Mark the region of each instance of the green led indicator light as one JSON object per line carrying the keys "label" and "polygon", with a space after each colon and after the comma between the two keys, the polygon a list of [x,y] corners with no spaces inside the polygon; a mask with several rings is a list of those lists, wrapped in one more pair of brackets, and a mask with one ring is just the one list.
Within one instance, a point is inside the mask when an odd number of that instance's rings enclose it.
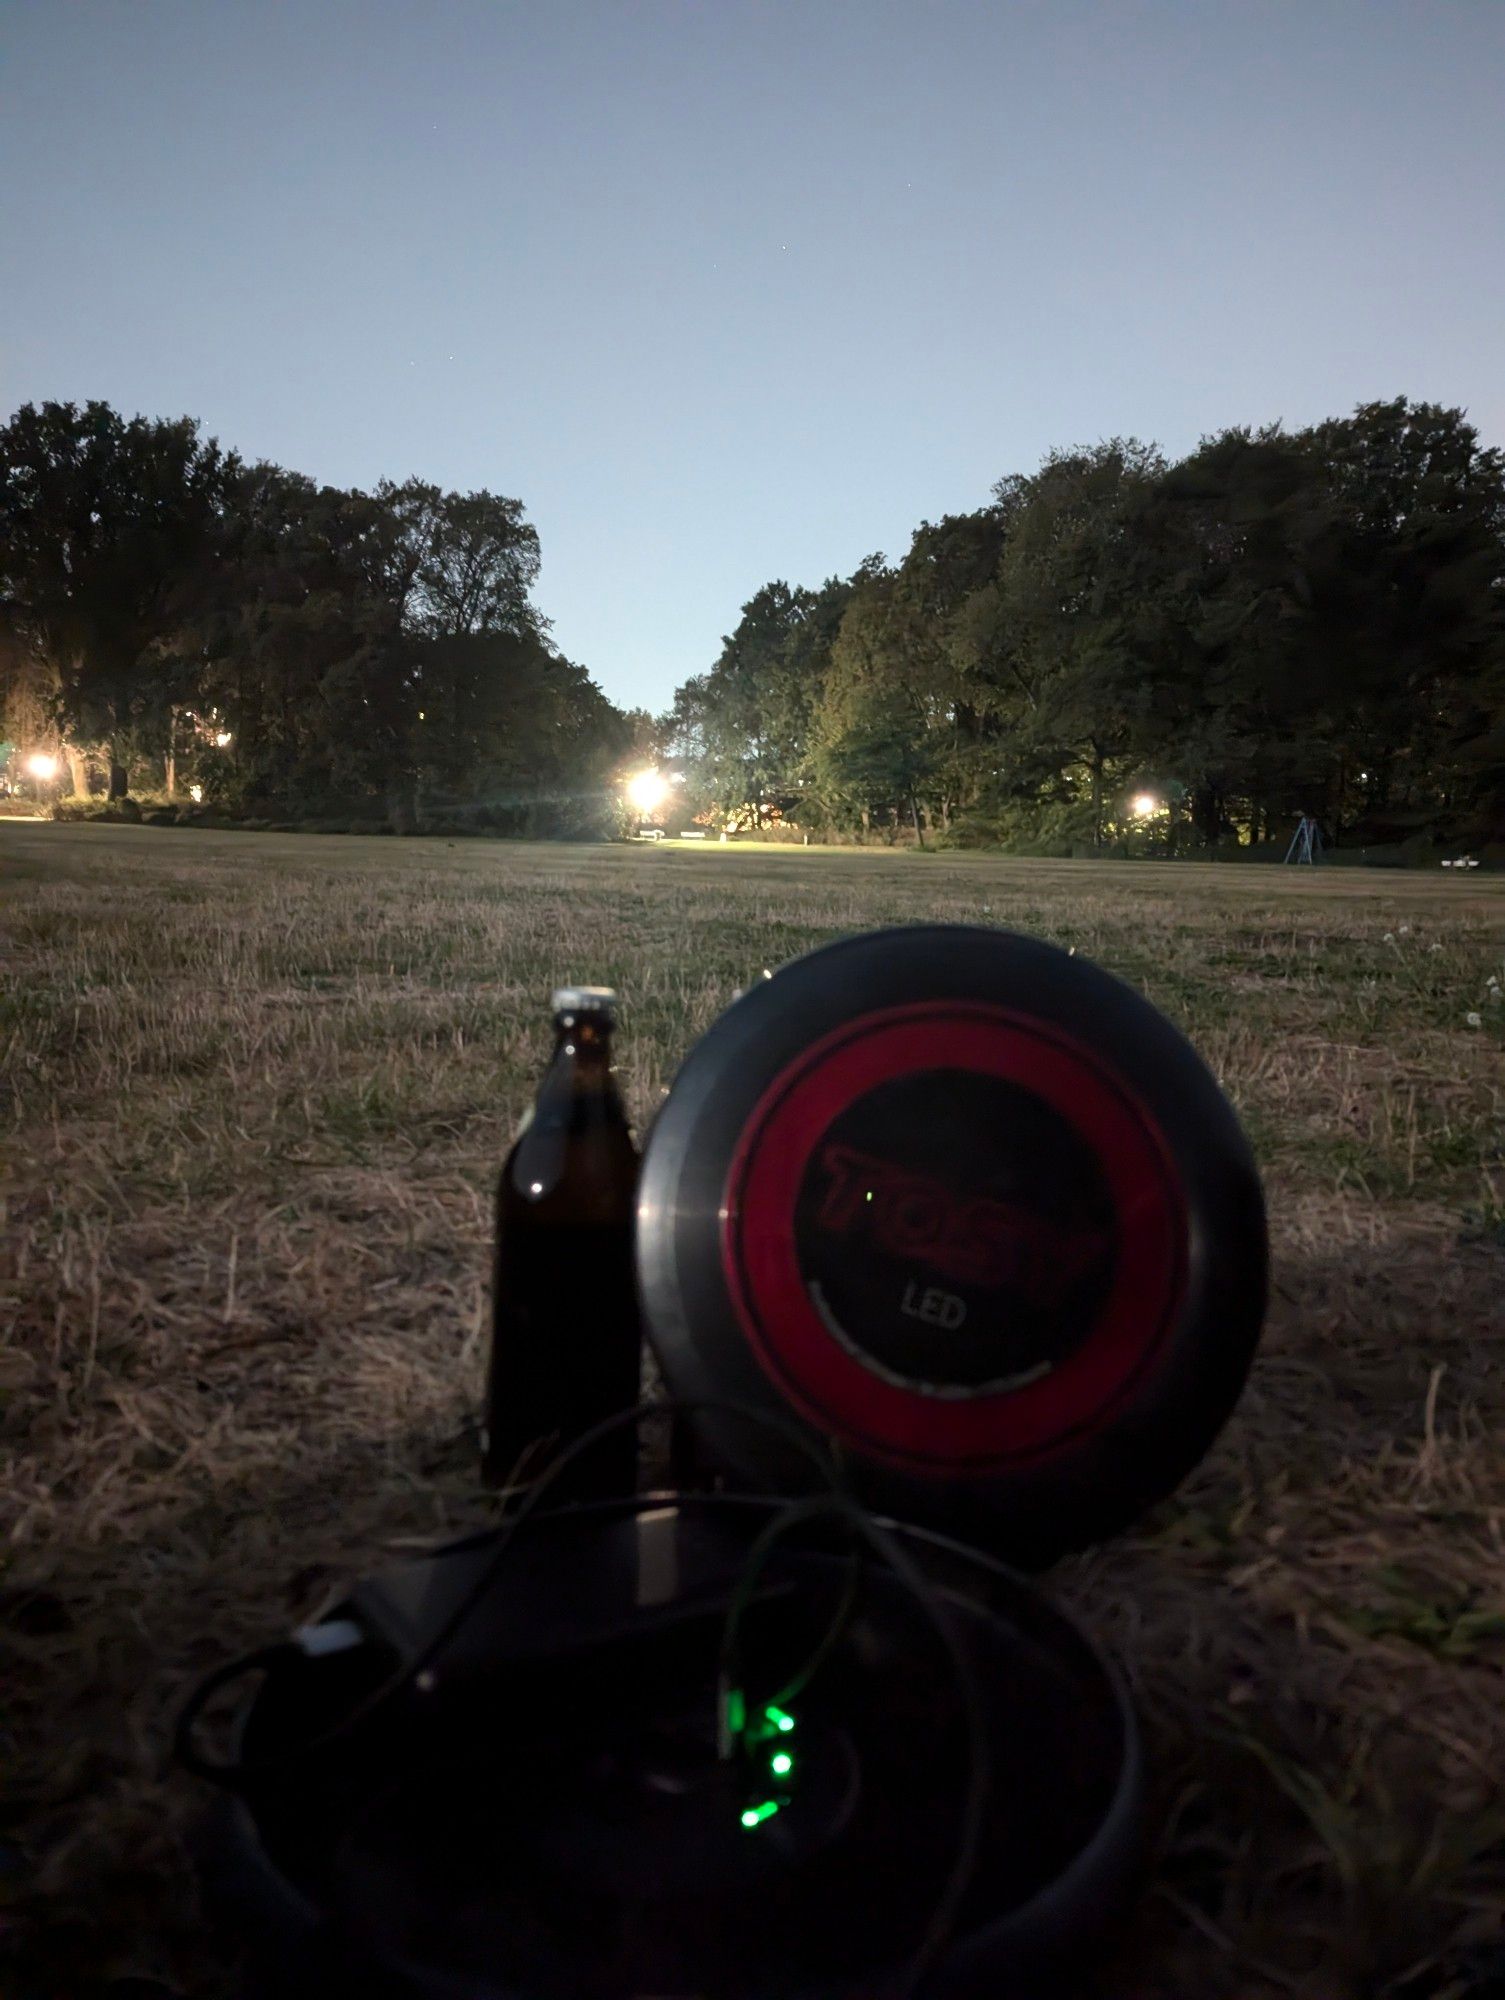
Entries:
{"label": "green led indicator light", "polygon": [[793,1770],[793,1759],[789,1754],[781,1752],[773,1756],[770,1763],[770,1769],[775,1776],[785,1776]]}
{"label": "green led indicator light", "polygon": [[746,1809],[741,1813],[741,1823],[744,1828],[754,1828],[776,1814],[780,1809],[778,1801],[768,1800],[757,1806]]}
{"label": "green led indicator light", "polygon": [[767,1719],[780,1733],[788,1733],[794,1729],[796,1723],[794,1717],[775,1705],[768,1705],[764,1712]]}

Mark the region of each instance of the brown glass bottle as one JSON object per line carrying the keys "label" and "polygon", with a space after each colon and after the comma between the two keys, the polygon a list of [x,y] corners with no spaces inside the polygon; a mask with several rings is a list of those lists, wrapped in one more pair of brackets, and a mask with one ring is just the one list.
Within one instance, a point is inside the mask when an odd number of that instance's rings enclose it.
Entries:
{"label": "brown glass bottle", "polygon": [[[633,1233],[638,1157],[613,1071],[611,1045],[616,1001],[607,988],[565,988],[553,994],[556,1046],[530,1118],[503,1167],[498,1193],[492,1341],[483,1434],[483,1475],[492,1486],[527,1486],[586,1429],[639,1400],[641,1332],[633,1265]],[[560,1498],[613,1497],[636,1489],[637,1438],[631,1425],[588,1449],[557,1482]]]}

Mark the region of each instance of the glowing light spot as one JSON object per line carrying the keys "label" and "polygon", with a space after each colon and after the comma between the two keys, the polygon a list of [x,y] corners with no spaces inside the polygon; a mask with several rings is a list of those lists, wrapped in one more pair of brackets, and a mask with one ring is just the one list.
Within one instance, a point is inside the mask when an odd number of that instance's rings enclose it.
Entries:
{"label": "glowing light spot", "polygon": [[635,774],[626,781],[625,794],[628,801],[639,813],[649,814],[658,808],[668,795],[669,786],[662,773],[655,769],[649,769]]}

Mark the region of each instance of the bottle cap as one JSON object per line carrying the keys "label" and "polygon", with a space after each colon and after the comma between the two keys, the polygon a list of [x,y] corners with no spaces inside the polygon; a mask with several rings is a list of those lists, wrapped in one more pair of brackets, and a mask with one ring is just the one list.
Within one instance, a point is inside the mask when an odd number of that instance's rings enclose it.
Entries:
{"label": "bottle cap", "polygon": [[567,986],[554,990],[551,1005],[554,1014],[595,1015],[614,1020],[616,1011],[616,992],[611,988],[590,986]]}

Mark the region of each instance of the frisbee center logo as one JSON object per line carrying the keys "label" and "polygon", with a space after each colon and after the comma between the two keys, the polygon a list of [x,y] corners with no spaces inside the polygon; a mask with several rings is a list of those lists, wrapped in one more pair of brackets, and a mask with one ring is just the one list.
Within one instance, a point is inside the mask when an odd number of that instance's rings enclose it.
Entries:
{"label": "frisbee center logo", "polygon": [[988,1286],[1010,1285],[1033,1304],[1054,1310],[1079,1275],[1109,1247],[1101,1232],[1063,1230],[1023,1201],[991,1199],[956,1190],[937,1180],[848,1146],[830,1144],[819,1157],[831,1180],[816,1220],[824,1230],[863,1237],[879,1249],[900,1258],[913,1258],[958,1283]]}
{"label": "frisbee center logo", "polygon": [[795,1209],[800,1269],[810,1299],[833,1336],[878,1373],[939,1395],[994,1393],[1041,1378],[1089,1335],[1111,1281],[1116,1239],[1113,1210],[1100,1167],[1085,1143],[1063,1118],[1022,1086],[966,1071],[933,1070],[883,1083],[843,1111],[811,1152]]}

